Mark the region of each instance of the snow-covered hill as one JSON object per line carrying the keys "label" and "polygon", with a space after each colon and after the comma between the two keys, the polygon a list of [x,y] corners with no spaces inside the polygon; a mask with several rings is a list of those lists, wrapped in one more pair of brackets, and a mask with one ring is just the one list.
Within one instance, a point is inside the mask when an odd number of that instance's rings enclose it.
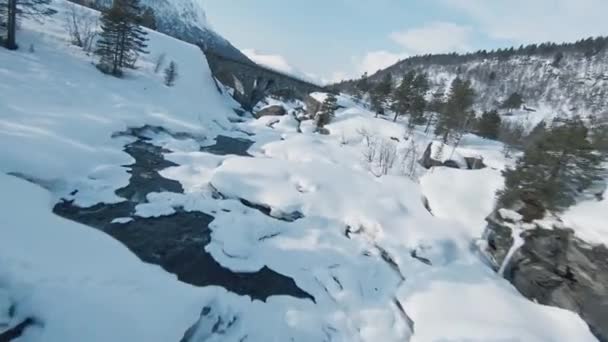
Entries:
{"label": "snow-covered hill", "polygon": [[[422,175],[410,167],[429,141],[421,128],[409,136],[404,125],[378,118],[346,97],[340,96],[341,109],[325,135],[311,133],[311,121],[299,122],[295,116],[244,118],[234,114],[235,102],[218,90],[200,48],[151,31],[148,55],[138,62],[138,69],[119,79],[101,74],[92,64],[92,57],[69,45],[62,23],[66,2],[54,0],[52,4],[59,13],[41,23],[24,19],[19,36],[21,46],[33,46],[33,50],[0,51],[0,298],[0,334],[29,319],[21,341],[432,341],[595,341],[585,323],[574,313],[529,302],[485,264],[472,243],[484,231],[478,219],[455,219],[440,207],[445,204],[434,181],[418,183],[411,179]],[[474,173],[470,181],[485,196],[498,186],[496,176],[506,161],[497,157],[500,145],[471,136],[453,154],[481,153],[492,168]],[[164,87],[161,75],[154,74],[152,59],[161,52],[179,64],[180,76],[175,87]],[[399,158],[389,165],[376,158],[375,151],[394,151]],[[424,192],[435,193],[427,198],[434,215],[424,207]],[[52,215],[53,209],[70,220]]]}
{"label": "snow-covered hill", "polygon": [[[564,50],[563,56],[557,64],[555,54],[515,54],[509,57],[493,56],[453,57],[447,56],[442,59],[434,56],[406,59],[371,76],[373,82],[379,81],[388,72],[398,79],[411,70],[427,73],[432,86],[431,94],[440,89],[446,92],[453,79],[459,76],[471,81],[476,94],[475,109],[479,111],[496,109],[512,94],[517,92],[523,96],[525,105],[529,110],[515,111],[517,119],[528,126],[532,126],[544,119],[548,120],[559,115],[580,115],[584,117],[591,115],[605,115],[608,111],[608,48],[604,48],[592,56],[586,56],[584,52],[576,49]],[[342,86],[350,87],[349,83]]]}

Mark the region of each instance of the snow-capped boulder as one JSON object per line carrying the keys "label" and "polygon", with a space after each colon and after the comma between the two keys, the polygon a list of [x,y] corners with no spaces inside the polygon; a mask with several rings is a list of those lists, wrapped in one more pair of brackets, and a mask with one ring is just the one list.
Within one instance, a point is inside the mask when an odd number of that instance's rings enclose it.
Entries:
{"label": "snow-capped boulder", "polygon": [[266,116],[282,116],[287,114],[287,111],[283,106],[279,105],[271,105],[266,107],[265,107],[255,113],[255,117],[258,118]]}
{"label": "snow-capped boulder", "polygon": [[471,170],[475,170],[484,169],[486,166],[484,162],[483,157],[479,156],[467,156],[463,158],[466,160],[467,168]]}
{"label": "snow-capped boulder", "polygon": [[321,109],[322,102],[321,102],[314,97],[309,95],[305,98],[304,102],[306,107],[306,113],[309,118],[311,118],[315,116],[317,112]]}
{"label": "snow-capped boulder", "polygon": [[429,169],[433,167],[443,166],[452,168],[463,169],[468,169],[468,164],[465,158],[459,153],[455,151],[453,147],[437,142],[431,142],[427,147],[419,163],[425,168]]}
{"label": "snow-capped boulder", "polygon": [[516,212],[502,210],[489,216],[486,234],[486,244],[484,251],[496,271],[500,272],[526,297],[541,304],[559,307],[578,313],[587,323],[594,334],[603,342],[608,339],[608,270],[608,249],[603,245],[591,245],[575,236],[573,230],[565,228],[560,225],[537,221],[532,224],[521,222],[523,217]]}
{"label": "snow-capped boulder", "polygon": [[464,155],[453,147],[433,140],[427,147],[419,163],[428,170],[433,167],[442,166],[453,168],[474,170],[483,169],[486,167],[483,157],[479,155]]}

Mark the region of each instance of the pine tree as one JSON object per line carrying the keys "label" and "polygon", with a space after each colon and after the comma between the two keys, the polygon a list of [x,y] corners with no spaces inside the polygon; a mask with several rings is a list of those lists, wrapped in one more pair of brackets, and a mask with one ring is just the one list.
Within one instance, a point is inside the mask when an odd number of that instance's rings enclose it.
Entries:
{"label": "pine tree", "polygon": [[428,110],[430,111],[429,116],[427,119],[427,124],[425,129],[425,133],[428,133],[432,124],[433,124],[435,120],[435,116],[444,111],[445,104],[444,97],[445,96],[444,91],[444,86],[442,85],[436,89],[432,96],[430,103],[428,103]]}
{"label": "pine tree", "polygon": [[372,108],[376,113],[376,117],[379,114],[384,114],[384,109],[387,107],[391,100],[390,96],[392,92],[393,88],[393,82],[391,73],[387,73],[379,83],[372,89],[371,94],[371,100]]}
{"label": "pine tree", "polygon": [[356,83],[354,89],[355,87],[355,98],[360,101],[370,90],[370,86],[368,78],[368,74],[366,71]]}
{"label": "pine tree", "polygon": [[591,130],[590,134],[592,143],[595,149],[604,155],[608,155],[608,114],[603,114],[591,118]]}
{"label": "pine tree", "polygon": [[408,121],[408,125],[411,129],[416,124],[420,124],[424,123],[424,112],[426,105],[425,95],[429,87],[427,78],[425,74],[416,74],[413,70],[404,76],[401,82],[394,92],[393,97],[394,102],[392,108],[395,113],[394,120],[396,123],[398,116],[408,113],[410,114],[410,120]]}
{"label": "pine tree", "polygon": [[0,0],[0,29],[4,27],[6,28],[6,37],[3,42],[0,38],[0,42],[6,49],[14,50],[18,48],[16,37],[16,28],[19,17],[30,17],[34,16],[39,18],[43,15],[49,14],[47,5],[50,3],[50,0]]}
{"label": "pine tree", "polygon": [[452,83],[448,100],[439,116],[435,131],[435,134],[442,137],[444,143],[447,143],[450,138],[457,138],[462,135],[465,131],[473,114],[471,110],[474,100],[475,93],[469,80],[465,81],[457,77]]}
{"label": "pine tree", "polygon": [[485,138],[492,139],[497,139],[498,137],[501,124],[501,118],[496,110],[484,112],[481,117],[477,124],[477,134]]}
{"label": "pine tree", "polygon": [[[521,137],[517,139],[522,141],[518,144],[526,148],[532,146],[538,142],[547,132],[547,127],[544,120],[540,122],[525,136],[521,136]],[[523,135],[523,126],[522,128],[522,135]]]}
{"label": "pine tree", "polygon": [[164,71],[164,76],[165,74],[164,81],[166,86],[172,87],[175,83],[176,80],[178,76],[177,68],[177,64],[173,61],[172,60]]}
{"label": "pine tree", "polygon": [[323,128],[326,124],[330,123],[331,119],[335,116],[335,112],[338,108],[336,95],[330,92],[326,97],[321,106],[321,110],[317,113],[316,118],[316,124],[317,128]]}
{"label": "pine tree", "polygon": [[147,34],[138,24],[141,11],[139,5],[139,0],[115,0],[112,7],[103,13],[101,19],[101,26],[102,30],[97,45],[96,53],[100,56],[100,60],[97,66],[102,72],[111,74],[115,76],[121,76],[123,68],[134,68],[135,63],[140,54],[147,53],[146,49]]}
{"label": "pine tree", "polygon": [[425,97],[430,88],[427,75],[422,73],[416,76],[413,83],[414,95],[410,117],[411,124],[425,124],[425,119],[424,114],[427,104]]}
{"label": "pine tree", "polygon": [[522,147],[522,138],[523,138],[525,129],[519,122],[511,121],[506,121],[501,124],[499,131],[498,140],[504,143],[503,152],[506,158],[510,157],[513,150]]}
{"label": "pine tree", "polygon": [[501,108],[514,110],[512,109],[520,109],[523,104],[524,103],[523,98],[519,93],[515,92],[514,92],[502,103]]}
{"label": "pine tree", "polygon": [[[532,146],[526,149],[525,153],[517,162],[515,169],[508,169],[502,172],[505,178],[505,189],[498,192],[500,206],[510,207],[520,200],[527,202],[533,201],[542,205],[542,209],[547,209],[553,211],[563,211],[576,202],[576,199],[598,179],[601,171],[600,167],[602,160],[600,154],[595,151],[589,140],[589,131],[580,118],[577,117],[563,121],[555,121],[549,131]],[[542,217],[542,211],[535,213],[532,218]]]}
{"label": "pine tree", "polygon": [[417,74],[413,71],[409,71],[411,72],[406,73],[401,81],[398,86],[394,89],[393,96],[394,102],[391,109],[395,112],[394,120],[392,121],[397,121],[398,116],[402,115],[411,111],[413,103],[413,84]]}

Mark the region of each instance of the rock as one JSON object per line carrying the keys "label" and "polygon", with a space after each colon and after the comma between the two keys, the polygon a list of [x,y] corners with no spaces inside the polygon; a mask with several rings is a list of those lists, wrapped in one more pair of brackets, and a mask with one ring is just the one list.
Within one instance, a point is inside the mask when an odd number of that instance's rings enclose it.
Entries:
{"label": "rock", "polygon": [[444,145],[439,142],[431,142],[427,147],[420,161],[419,162],[424,168],[429,169],[433,167],[441,167],[439,166],[461,169],[478,170],[486,167],[481,156],[471,156],[465,157],[456,152],[452,152],[453,148],[452,146]]}
{"label": "rock", "polygon": [[255,113],[255,118],[260,118],[266,116],[283,116],[287,114],[286,110],[283,106],[279,105],[272,105],[266,107]]}
{"label": "rock", "polygon": [[306,113],[309,118],[314,118],[316,114],[320,111],[322,104],[322,103],[318,101],[314,98],[309,95],[305,98],[304,102],[306,106]]}
{"label": "rock", "polygon": [[485,239],[487,242],[487,246],[485,252],[486,255],[490,260],[495,271],[499,270],[509,251],[514,242],[512,234],[512,229],[499,217],[497,213],[494,213],[485,219],[488,223],[485,234]]}
{"label": "rock", "polygon": [[330,135],[330,131],[326,128],[322,127],[317,129],[317,133],[318,133],[322,135]]}
{"label": "rock", "polygon": [[483,157],[479,156],[475,156],[477,157],[464,157],[467,164],[467,168],[470,170],[475,170],[487,168],[483,160]]}
{"label": "rock", "polygon": [[461,168],[457,161],[451,160],[447,160],[443,161],[435,159],[433,155],[434,148],[433,147],[433,141],[427,147],[420,161],[419,162],[424,168],[429,169],[433,167],[446,166],[444,167],[457,168],[457,169]]}
{"label": "rock", "polygon": [[[596,337],[601,341],[608,341],[608,250],[605,245],[593,246],[574,236],[573,230],[560,228],[545,229],[537,225],[535,229],[527,230],[522,233],[523,245],[514,253],[505,269],[504,275],[524,296],[541,304],[554,306],[576,312],[585,320]],[[510,224],[502,220],[495,214],[488,218],[488,227],[486,232],[487,246],[485,251],[496,270],[500,267],[513,243]]]}

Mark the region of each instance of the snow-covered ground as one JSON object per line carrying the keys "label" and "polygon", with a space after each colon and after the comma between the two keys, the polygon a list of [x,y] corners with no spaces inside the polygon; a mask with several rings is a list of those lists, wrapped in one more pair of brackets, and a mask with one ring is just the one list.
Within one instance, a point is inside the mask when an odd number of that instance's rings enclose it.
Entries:
{"label": "snow-covered ground", "polygon": [[[61,12],[41,25],[26,19],[18,36],[22,46],[35,45],[35,51],[0,52],[0,188],[0,331],[27,317],[36,317],[36,324],[25,331],[22,341],[178,341],[207,307],[218,322],[234,321],[217,334],[215,321],[201,321],[200,340],[219,341],[519,341],[595,341],[584,322],[573,313],[528,302],[481,261],[471,242],[481,234],[482,211],[491,211],[491,195],[500,184],[499,146],[469,136],[456,152],[466,155],[472,149],[483,155],[492,168],[481,170],[435,170],[427,174],[415,164],[430,140],[420,127],[410,136],[402,123],[378,118],[348,98],[340,96],[341,109],[328,127],[329,136],[312,133],[310,122],[300,123],[291,115],[232,123],[234,102],[218,92],[200,49],[156,33],[150,33],[150,53],[122,80],[100,74],[91,63],[92,58],[68,45],[62,26],[63,1],[55,0],[52,5]],[[272,295],[265,303],[212,286],[200,288],[184,284],[158,266],[143,263],[124,246],[101,231],[56,217],[50,212],[58,197],[78,188],[72,198],[81,206],[125,200],[113,193],[130,181],[126,166],[134,161],[122,150],[131,137],[113,138],[114,133],[148,124],[191,134],[191,139],[177,139],[169,134],[149,133],[150,142],[170,150],[164,157],[178,165],[160,171],[164,177],[179,181],[185,193],[150,193],[131,218],[165,216],[180,210],[213,213],[210,242],[205,248],[221,265],[234,271],[258,271],[265,266],[289,278],[316,300]],[[211,145],[218,134],[252,140],[251,157],[200,152],[200,144]],[[180,76],[175,87],[167,88],[153,71],[153,57],[164,52],[179,64]],[[35,181],[46,189],[6,174],[11,172]],[[427,195],[433,215],[426,210],[423,197]],[[451,199],[442,198],[441,191],[455,192]],[[378,157],[393,154],[393,161]]]}
{"label": "snow-covered ground", "polygon": [[593,200],[584,201],[574,206],[565,213],[562,218],[567,227],[572,227],[577,235],[584,240],[596,244],[603,244],[608,246],[608,198],[604,197],[601,201]]}

